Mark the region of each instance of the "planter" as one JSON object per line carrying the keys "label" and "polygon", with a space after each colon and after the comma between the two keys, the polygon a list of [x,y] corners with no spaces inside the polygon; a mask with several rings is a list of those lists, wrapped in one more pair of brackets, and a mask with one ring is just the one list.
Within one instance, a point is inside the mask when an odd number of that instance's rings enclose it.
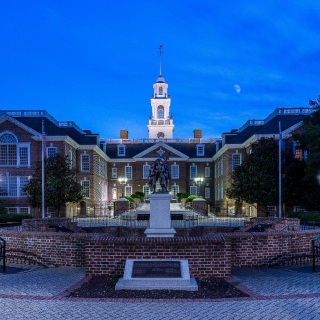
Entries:
{"label": "planter", "polygon": [[186,207],[186,204],[187,198],[183,198],[181,201],[182,205],[182,207]]}
{"label": "planter", "polygon": [[141,202],[141,200],[137,198],[135,198],[133,199],[135,204],[136,204],[136,207],[139,207]]}

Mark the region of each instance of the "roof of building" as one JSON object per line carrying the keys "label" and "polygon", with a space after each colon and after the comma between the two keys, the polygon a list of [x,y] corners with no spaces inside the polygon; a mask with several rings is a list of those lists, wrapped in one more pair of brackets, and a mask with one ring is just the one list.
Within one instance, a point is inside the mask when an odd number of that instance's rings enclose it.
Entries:
{"label": "roof of building", "polygon": [[[216,152],[216,144],[212,143],[203,143],[204,147],[204,156],[197,156],[197,149],[196,147],[198,143],[165,143],[169,146],[186,155],[190,158],[200,158],[198,159],[212,157]],[[139,144],[125,144],[126,149],[125,150],[125,156],[118,156],[118,144],[106,144],[106,154],[111,158],[117,158],[121,159],[125,158],[132,158],[138,154],[142,152],[155,145],[155,143],[147,143]]]}
{"label": "roof of building", "polygon": [[165,80],[162,75],[159,75],[157,78],[156,83],[165,83]]}
{"label": "roof of building", "polygon": [[95,142],[79,132],[79,131],[74,128],[70,127],[66,128],[61,128],[67,135],[79,144],[82,145],[95,145]]}
{"label": "roof of building", "polygon": [[240,144],[244,142],[248,139],[253,135],[256,134],[254,133],[263,127],[261,126],[249,126],[238,134],[230,139],[230,140],[225,143],[228,144]]}

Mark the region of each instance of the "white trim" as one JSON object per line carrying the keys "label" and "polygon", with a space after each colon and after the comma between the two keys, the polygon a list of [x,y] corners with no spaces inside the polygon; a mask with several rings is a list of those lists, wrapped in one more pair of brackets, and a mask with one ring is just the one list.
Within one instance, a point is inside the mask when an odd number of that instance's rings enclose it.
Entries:
{"label": "white trim", "polygon": [[[213,159],[211,158],[190,158],[185,161],[189,162],[213,162]],[[172,159],[171,157],[170,160]]]}
{"label": "white trim", "polygon": [[[197,144],[196,146],[197,156],[204,156],[205,152],[205,145],[200,143],[201,144]],[[199,153],[199,147],[200,147],[204,148],[201,150],[203,150],[202,154]]]}

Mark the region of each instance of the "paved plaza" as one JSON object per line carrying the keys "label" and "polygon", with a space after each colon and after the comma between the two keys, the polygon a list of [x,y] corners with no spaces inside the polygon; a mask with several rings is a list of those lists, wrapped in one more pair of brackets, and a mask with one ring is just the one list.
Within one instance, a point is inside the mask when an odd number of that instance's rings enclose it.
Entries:
{"label": "paved plaza", "polygon": [[68,298],[69,292],[74,290],[87,280],[84,269],[80,268],[58,267],[60,268],[9,264],[7,274],[0,273],[0,320],[55,319],[177,319],[280,319],[320,319],[320,265],[314,274],[311,270],[311,266],[295,266],[264,268],[246,268],[233,270],[233,278],[228,279],[251,296],[247,298],[236,298],[207,301],[177,300],[157,301],[146,301],[138,299],[100,299]]}

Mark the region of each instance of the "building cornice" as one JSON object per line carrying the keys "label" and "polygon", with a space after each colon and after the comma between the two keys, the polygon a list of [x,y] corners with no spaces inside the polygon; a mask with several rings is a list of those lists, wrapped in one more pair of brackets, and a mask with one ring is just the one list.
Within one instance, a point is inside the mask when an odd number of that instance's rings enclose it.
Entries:
{"label": "building cornice", "polygon": [[211,158],[190,158],[185,161],[187,162],[211,162],[214,160]]}
{"label": "building cornice", "polygon": [[110,161],[110,157],[105,154],[97,145],[79,145],[79,150],[92,150],[96,152],[103,158],[108,161]]}
{"label": "building cornice", "polygon": [[117,158],[109,158],[109,162],[111,163],[112,162],[116,163],[117,162],[121,163],[125,162],[129,163],[132,162],[136,162],[136,160],[132,158],[125,158],[121,159]]}

